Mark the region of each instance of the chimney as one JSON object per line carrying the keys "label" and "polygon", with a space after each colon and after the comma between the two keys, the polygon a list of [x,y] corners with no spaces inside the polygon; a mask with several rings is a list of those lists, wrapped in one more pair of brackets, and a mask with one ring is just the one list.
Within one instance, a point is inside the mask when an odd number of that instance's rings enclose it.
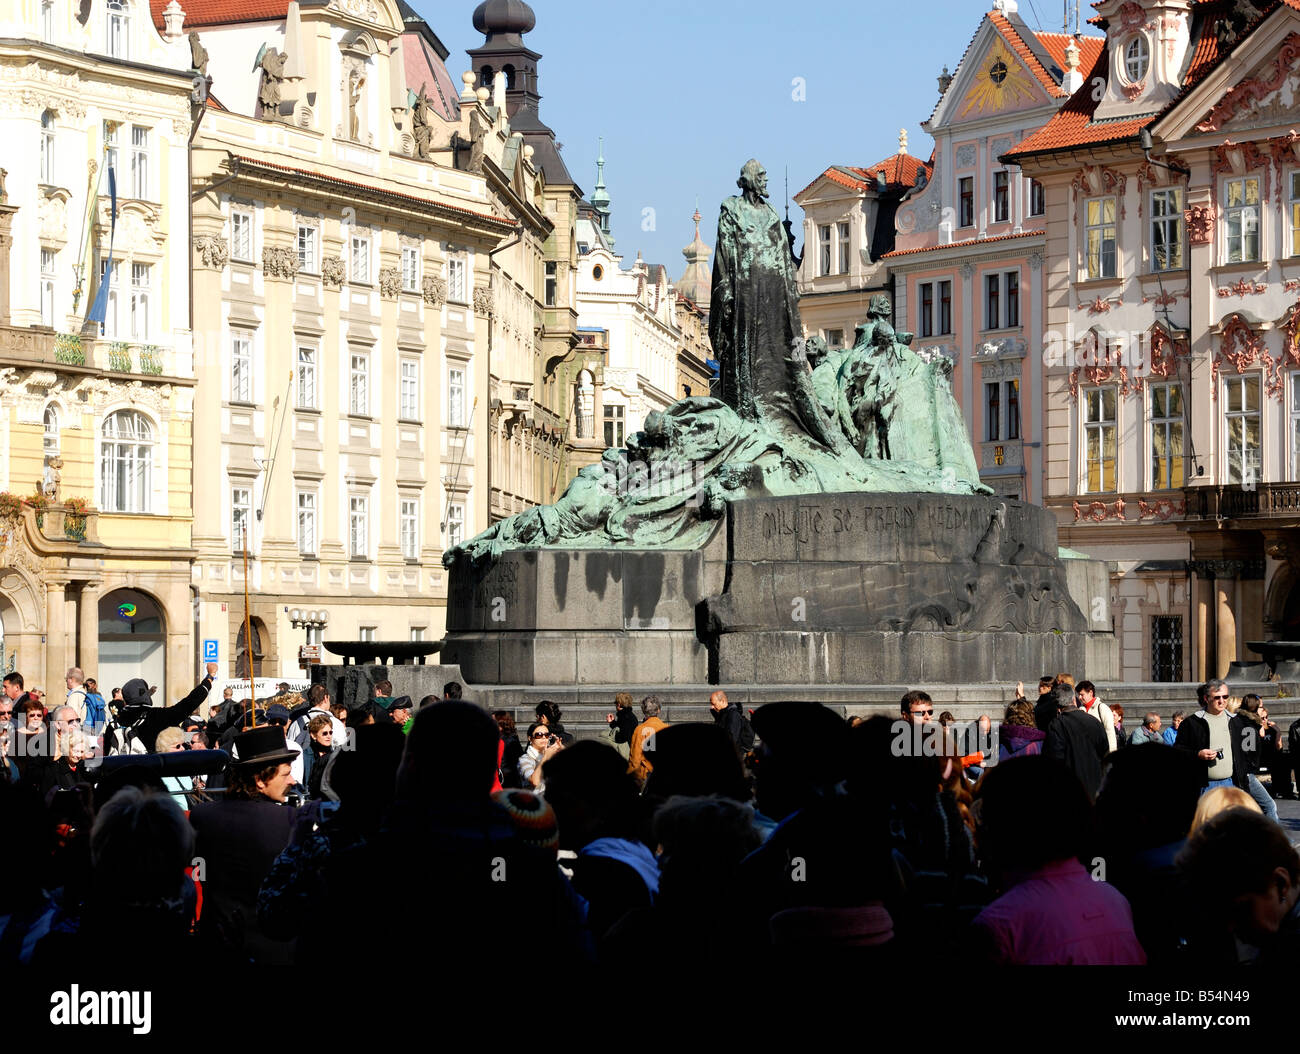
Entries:
{"label": "chimney", "polygon": [[1068,95],[1072,95],[1083,85],[1083,76],[1079,68],[1080,56],[1080,50],[1075,40],[1072,39],[1066,47],[1065,52],[1066,69],[1062,81],[1062,88]]}
{"label": "chimney", "polygon": [[165,27],[164,34],[169,41],[174,41],[182,35],[182,30],[185,14],[177,0],[170,0],[163,13]]}

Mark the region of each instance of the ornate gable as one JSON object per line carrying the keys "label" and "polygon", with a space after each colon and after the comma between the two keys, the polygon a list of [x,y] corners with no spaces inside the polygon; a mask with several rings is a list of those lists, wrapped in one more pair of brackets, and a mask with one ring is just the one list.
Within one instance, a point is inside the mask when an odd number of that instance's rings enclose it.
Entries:
{"label": "ornate gable", "polygon": [[1220,98],[1195,126],[1196,130],[1202,132],[1250,129],[1284,124],[1294,120],[1300,88],[1300,34],[1292,32],[1285,39],[1272,57],[1238,82]]}

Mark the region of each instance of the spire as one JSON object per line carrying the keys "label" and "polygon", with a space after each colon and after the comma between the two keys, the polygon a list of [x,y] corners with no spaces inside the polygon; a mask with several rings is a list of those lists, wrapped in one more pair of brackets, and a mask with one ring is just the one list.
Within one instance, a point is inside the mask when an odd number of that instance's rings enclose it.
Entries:
{"label": "spire", "polygon": [[598,172],[595,188],[591,198],[591,203],[599,218],[599,227],[608,247],[612,253],[614,246],[614,240],[610,228],[610,198],[605,185],[603,174],[605,160],[603,156],[603,137],[599,137],[597,166]]}
{"label": "spire", "polygon": [[906,155],[908,151],[908,133],[905,127],[900,129],[898,138],[899,146],[898,153],[901,155]]}
{"label": "spire", "polygon": [[692,301],[702,310],[708,312],[711,289],[711,276],[707,261],[712,249],[703,243],[700,233],[700,222],[702,218],[697,206],[692,216],[695,226],[693,241],[681,251],[687,261],[687,266],[680,279],[674,284],[678,294]]}

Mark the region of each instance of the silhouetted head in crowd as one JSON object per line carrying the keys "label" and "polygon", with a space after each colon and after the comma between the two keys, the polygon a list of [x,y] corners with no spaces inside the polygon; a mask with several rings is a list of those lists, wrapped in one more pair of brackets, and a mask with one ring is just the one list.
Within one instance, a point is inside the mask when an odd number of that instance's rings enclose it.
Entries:
{"label": "silhouetted head in crowd", "polygon": [[554,729],[561,721],[562,713],[557,704],[549,700],[542,700],[535,708],[536,718]]}
{"label": "silhouetted head in crowd", "polygon": [[373,702],[366,701],[349,710],[346,719],[346,727],[350,729],[375,724],[375,708]]}
{"label": "silhouetted head in crowd", "polygon": [[1219,813],[1191,835],[1176,861],[1190,887],[1197,892],[1198,908],[1211,923],[1224,927],[1250,944],[1265,946],[1300,898],[1300,859],[1282,827],[1258,813],[1238,808]]}
{"label": "silhouetted head in crowd", "polygon": [[654,769],[647,781],[645,794],[662,799],[677,796],[692,796],[717,795],[740,802],[747,802],[750,797],[749,788],[735,743],[725,729],[717,725],[681,724],[666,728],[655,734]]}
{"label": "silhouetted head in crowd", "polygon": [[443,701],[419,710],[408,736],[398,778],[400,797],[425,804],[487,801],[494,785],[498,757],[499,731],[495,722],[477,705],[457,701]]}
{"label": "silhouetted head in crowd", "polygon": [[982,781],[980,815],[977,836],[981,855],[991,872],[1002,876],[1033,871],[1050,863],[1078,858],[1091,850],[1093,837],[1092,807],[1080,780],[1060,762],[1045,756],[1029,756],[1010,759],[990,769]]}
{"label": "silhouetted head in crowd", "polygon": [[450,681],[443,685],[443,700],[459,700],[463,698],[463,687],[459,681]]}
{"label": "silhouetted head in crowd", "polygon": [[376,821],[396,795],[396,780],[407,738],[395,724],[366,726],[355,730],[352,749],[336,751],[329,759],[322,781],[323,796],[340,802],[340,813]]}
{"label": "silhouetted head in crowd", "polygon": [[193,860],[194,835],[183,811],[169,795],[155,793],[135,787],[125,787],[117,792],[98,812],[91,832],[90,849],[96,887],[109,892],[115,903],[148,906],[176,900],[187,881],[184,870]]}
{"label": "silhouetted head in crowd", "polygon": [[1212,788],[1199,797],[1188,835],[1194,834],[1200,827],[1219,814],[1232,808],[1242,808],[1262,815],[1262,810],[1259,805],[1249,793],[1234,786]]}
{"label": "silhouetted head in crowd", "polygon": [[1065,711],[1077,708],[1076,694],[1073,685],[1059,682],[1052,689],[1052,699],[1058,711]]}
{"label": "silhouetted head in crowd", "polygon": [[788,701],[765,704],[755,711],[752,724],[760,743],[754,752],[755,792],[758,809],[766,815],[778,820],[834,793],[834,788],[845,776],[847,769],[848,724],[841,717],[820,703]]}
{"label": "silhouetted head in crowd", "polygon": [[627,761],[608,745],[589,740],[577,742],[554,755],[545,765],[546,790],[545,797],[554,809],[559,827],[561,849],[577,850],[600,837],[634,838],[637,818],[638,787],[627,771]]}
{"label": "silhouetted head in crowd", "polygon": [[760,844],[762,839],[753,824],[753,811],[739,802],[727,798],[675,796],[668,799],[655,813],[653,824],[654,841],[662,848],[659,860],[662,896],[680,901],[697,903],[711,901],[719,891],[733,887],[739,862]]}
{"label": "silhouetted head in crowd", "polygon": [[1189,753],[1158,743],[1150,743],[1110,754],[1096,804],[1097,823],[1106,846],[1123,854],[1175,843],[1185,838],[1200,796],[1200,776],[1205,764]]}

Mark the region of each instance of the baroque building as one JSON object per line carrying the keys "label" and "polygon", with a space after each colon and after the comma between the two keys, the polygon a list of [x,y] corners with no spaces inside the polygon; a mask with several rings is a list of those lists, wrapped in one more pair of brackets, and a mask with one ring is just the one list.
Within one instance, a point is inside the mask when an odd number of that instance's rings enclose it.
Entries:
{"label": "baroque building", "polygon": [[1043,186],[1046,211],[1044,502],[1059,513],[1062,544],[1113,563],[1111,607],[1122,644],[1122,673],[1126,680],[1200,679],[1226,673],[1234,662],[1258,662],[1251,641],[1294,638],[1300,627],[1300,501],[1300,193],[1294,92],[1300,81],[1300,11],[1295,3],[1261,0],[1257,3],[1102,0],[1095,20],[1106,32],[1105,47],[1084,70],[1084,84],[1048,123],[1004,156]]}
{"label": "baroque building", "polygon": [[931,178],[908,190],[894,215],[897,242],[881,261],[893,271],[895,327],[915,334],[912,347],[925,357],[945,355],[954,363],[953,390],[967,422],[982,481],[999,494],[1036,502],[1042,500],[1044,405],[1042,399],[1043,267],[1047,222],[1042,185],[1001,160],[999,156],[1050,119],[1082,82],[1081,66],[1090,67],[1102,49],[1103,38],[1030,31],[1013,0],[998,0],[981,21],[954,73],[940,76],[940,100],[923,127],[935,140]]}
{"label": "baroque building", "polygon": [[[197,30],[207,57],[208,96],[192,155],[195,366],[202,396],[195,409],[195,569],[200,637],[220,642],[220,660],[230,674],[285,674],[296,668],[299,645],[328,639],[437,640],[445,626],[446,578],[440,554],[489,523],[487,434],[493,325],[506,348],[532,329],[533,258],[545,227],[536,204],[536,172],[516,141],[512,148],[488,91],[466,78],[458,95],[443,64],[448,51],[410,8],[393,0],[267,1],[254,17],[232,0],[190,0],[181,32]],[[244,588],[251,593],[252,640],[244,641]]]}
{"label": "baroque building", "polygon": [[195,384],[190,315],[188,145],[191,128],[192,54],[186,39],[159,36],[141,0],[89,0],[79,5],[46,0],[6,5],[0,22],[0,206],[0,492],[0,663],[61,702],[66,667],[76,664],[98,679],[104,693],[137,675],[158,686],[159,698],[177,699],[193,684],[197,662],[191,601],[191,441]]}

